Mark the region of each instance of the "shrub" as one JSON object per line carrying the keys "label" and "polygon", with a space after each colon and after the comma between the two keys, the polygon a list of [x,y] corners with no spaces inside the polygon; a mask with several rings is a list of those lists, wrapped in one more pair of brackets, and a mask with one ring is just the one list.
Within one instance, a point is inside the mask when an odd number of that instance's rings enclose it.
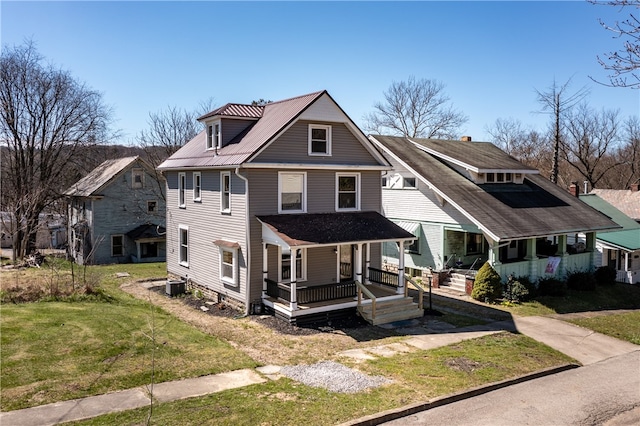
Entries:
{"label": "shrub", "polygon": [[519,281],[514,279],[510,276],[508,281],[506,287],[504,294],[504,299],[510,302],[517,303],[521,302],[529,293],[528,289]]}
{"label": "shrub", "polygon": [[485,302],[492,302],[501,297],[502,295],[502,287],[501,278],[487,261],[479,270],[475,278],[471,297],[477,300]]}
{"label": "shrub", "polygon": [[538,294],[538,287],[536,282],[532,282],[528,276],[521,276],[514,279],[524,286],[528,293],[521,295],[520,301],[525,302],[523,301],[528,301],[534,299]]}
{"label": "shrub", "polygon": [[617,274],[615,269],[609,266],[603,266],[595,269],[594,276],[596,281],[598,285],[607,286],[612,286],[616,284],[616,278]]}
{"label": "shrub", "polygon": [[561,297],[567,295],[567,286],[565,282],[558,279],[554,277],[544,277],[538,280],[537,291],[539,296],[544,296]]}
{"label": "shrub", "polygon": [[578,271],[578,272],[569,273],[567,277],[567,285],[569,289],[580,291],[594,291],[596,288],[596,280],[593,273],[589,272]]}

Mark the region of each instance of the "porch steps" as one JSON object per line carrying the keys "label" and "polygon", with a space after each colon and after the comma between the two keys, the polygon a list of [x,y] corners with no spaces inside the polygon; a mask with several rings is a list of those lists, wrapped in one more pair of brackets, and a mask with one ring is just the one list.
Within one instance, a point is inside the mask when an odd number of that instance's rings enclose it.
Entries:
{"label": "porch steps", "polygon": [[372,304],[363,305],[359,308],[359,312],[364,319],[373,325],[385,324],[393,322],[417,318],[424,316],[424,310],[419,308],[418,304],[413,302],[413,298],[409,297],[405,297],[395,299],[376,302],[376,313],[375,318],[372,318]]}
{"label": "porch steps", "polygon": [[440,284],[444,288],[462,293],[466,293],[466,281],[465,274],[457,273],[452,271],[449,276]]}

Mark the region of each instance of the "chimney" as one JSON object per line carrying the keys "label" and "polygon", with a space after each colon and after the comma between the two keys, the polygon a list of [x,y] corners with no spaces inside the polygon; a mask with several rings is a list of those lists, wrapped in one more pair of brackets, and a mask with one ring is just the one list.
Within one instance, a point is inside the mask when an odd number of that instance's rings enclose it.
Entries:
{"label": "chimney", "polygon": [[578,197],[580,192],[578,184],[576,181],[572,182],[569,188],[569,192],[575,197]]}
{"label": "chimney", "polygon": [[638,192],[640,188],[640,183],[636,182],[636,183],[630,185],[630,188],[631,192]]}
{"label": "chimney", "polygon": [[461,139],[461,141],[470,142],[472,141],[472,137],[470,136],[462,136]]}

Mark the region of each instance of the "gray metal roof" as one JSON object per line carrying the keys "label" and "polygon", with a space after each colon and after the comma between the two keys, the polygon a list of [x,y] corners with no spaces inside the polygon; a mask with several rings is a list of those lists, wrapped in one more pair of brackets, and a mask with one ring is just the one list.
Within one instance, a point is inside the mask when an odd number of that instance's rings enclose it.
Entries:
{"label": "gray metal roof", "polygon": [[143,161],[137,156],[131,156],[118,159],[108,160],[102,163],[94,169],[87,175],[74,184],[65,191],[64,195],[71,196],[78,196],[83,197],[97,195],[98,191],[111,181],[115,176],[134,162],[139,161]]}
{"label": "gray metal roof", "polygon": [[[540,175],[527,174],[523,184],[490,184],[478,185],[462,175],[444,161],[426,152],[404,137],[398,137],[373,135],[369,136],[383,151],[414,172],[418,178],[456,208],[490,236],[498,241],[593,231],[612,230],[620,227],[604,215]],[[489,143],[482,143],[455,141],[439,142],[411,139],[415,142],[432,147],[440,147],[447,152],[472,152],[473,160],[478,166],[483,167],[482,158],[489,159],[488,165],[513,165],[513,158]],[[457,147],[446,144],[461,145]]]}
{"label": "gray metal roof", "polygon": [[262,117],[235,143],[231,143],[217,150],[203,151],[206,135],[204,131],[186,144],[158,167],[160,170],[171,169],[213,167],[234,166],[239,165],[250,159],[253,154],[257,152],[291,124],[309,106],[327,92],[320,91],[285,100],[269,103],[259,108],[263,108]]}

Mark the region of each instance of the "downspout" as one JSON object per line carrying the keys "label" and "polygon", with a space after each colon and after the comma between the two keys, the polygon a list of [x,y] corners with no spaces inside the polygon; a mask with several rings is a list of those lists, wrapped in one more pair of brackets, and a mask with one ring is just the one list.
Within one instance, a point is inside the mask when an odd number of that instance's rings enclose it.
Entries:
{"label": "downspout", "polygon": [[246,256],[247,261],[245,293],[246,294],[245,307],[245,311],[244,315],[246,316],[250,314],[250,273],[252,265],[251,262],[251,251],[249,213],[249,183],[247,178],[240,174],[239,167],[235,167],[234,174],[244,181],[245,185],[245,239],[247,247],[246,250],[247,251]]}

